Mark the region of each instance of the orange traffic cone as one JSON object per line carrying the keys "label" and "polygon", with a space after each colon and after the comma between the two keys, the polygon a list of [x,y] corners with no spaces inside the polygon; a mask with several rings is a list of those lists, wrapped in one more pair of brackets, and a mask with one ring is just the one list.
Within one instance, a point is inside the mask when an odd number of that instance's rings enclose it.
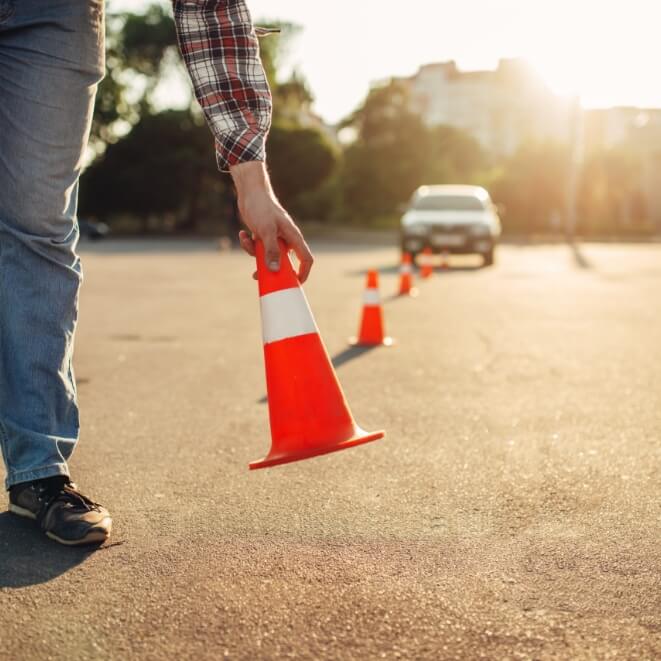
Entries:
{"label": "orange traffic cone", "polygon": [[412,265],[411,254],[407,252],[402,254],[402,260],[400,268],[400,278],[399,295],[417,296],[418,290],[413,286]]}
{"label": "orange traffic cone", "polygon": [[394,343],[392,338],[384,336],[384,329],[382,309],[378,286],[378,271],[370,270],[367,275],[367,279],[366,288],[364,293],[362,317],[358,337],[349,339],[350,344],[361,346],[376,346],[381,345],[390,346]]}
{"label": "orange traffic cone", "polygon": [[428,246],[424,248],[420,262],[421,266],[420,273],[420,278],[426,279],[432,276],[434,271],[432,262],[433,258],[433,253],[431,248]]}
{"label": "orange traffic cone", "polygon": [[281,255],[281,268],[276,274],[266,268],[263,244],[257,241],[257,264],[272,445],[268,456],[249,465],[250,469],[257,469],[296,461],[340,450],[379,439],[385,435],[383,431],[368,433],[358,427],[352,416],[302,289],[294,272],[284,243],[280,241]]}

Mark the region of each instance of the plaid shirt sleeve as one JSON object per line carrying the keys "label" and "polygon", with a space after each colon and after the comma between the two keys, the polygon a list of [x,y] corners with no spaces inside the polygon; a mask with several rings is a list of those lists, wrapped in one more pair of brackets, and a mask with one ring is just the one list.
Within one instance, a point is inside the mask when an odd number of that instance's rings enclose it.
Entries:
{"label": "plaid shirt sleeve", "polygon": [[215,138],[217,160],[220,171],[228,171],[229,167],[245,161],[265,161],[265,142],[271,123],[272,103],[271,94],[260,58],[258,41],[245,0],[173,0],[174,16],[180,49],[192,80],[196,96]]}

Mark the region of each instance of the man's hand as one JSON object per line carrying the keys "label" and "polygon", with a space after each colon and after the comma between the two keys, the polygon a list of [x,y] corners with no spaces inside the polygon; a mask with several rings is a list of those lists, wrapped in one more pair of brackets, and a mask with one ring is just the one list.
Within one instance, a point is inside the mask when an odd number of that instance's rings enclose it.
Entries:
{"label": "man's hand", "polygon": [[313,256],[299,229],[286,211],[279,203],[272,189],[264,163],[257,161],[243,163],[232,167],[230,171],[236,186],[238,198],[238,206],[242,219],[251,231],[252,235],[244,231],[239,232],[239,239],[242,247],[248,254],[255,256],[254,240],[259,239],[263,242],[268,269],[278,271],[280,267],[280,252],[277,238],[282,238],[288,246],[293,249],[300,263],[298,276],[301,283],[306,281],[313,263]]}

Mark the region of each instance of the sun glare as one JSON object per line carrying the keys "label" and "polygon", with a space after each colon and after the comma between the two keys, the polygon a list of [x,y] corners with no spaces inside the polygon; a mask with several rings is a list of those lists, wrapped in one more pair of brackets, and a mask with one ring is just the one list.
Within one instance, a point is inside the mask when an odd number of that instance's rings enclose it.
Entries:
{"label": "sun glare", "polygon": [[539,14],[537,29],[530,30],[525,45],[525,56],[553,90],[560,94],[580,96],[582,104],[603,106],[650,103],[658,94],[652,81],[658,71],[658,59],[651,50],[658,47],[652,24],[656,11],[650,8],[654,3],[644,5],[636,0],[627,3],[598,0],[581,0],[581,2],[557,2]]}
{"label": "sun glare", "polygon": [[[329,121],[338,121],[352,111],[362,100],[371,82],[395,76],[411,76],[424,64],[454,59],[465,70],[495,68],[499,58],[525,57],[556,93],[580,97],[582,104],[588,107],[622,105],[661,107],[661,87],[658,83],[661,46],[657,33],[661,15],[661,3],[657,0],[434,0],[407,0],[406,11],[396,11],[395,3],[378,0],[337,0],[332,9],[320,10],[315,3],[304,0],[247,0],[254,17],[259,20],[272,16],[298,24],[303,28],[284,63],[307,76],[316,100],[315,108]],[[113,8],[133,8],[149,0],[112,0]]]}

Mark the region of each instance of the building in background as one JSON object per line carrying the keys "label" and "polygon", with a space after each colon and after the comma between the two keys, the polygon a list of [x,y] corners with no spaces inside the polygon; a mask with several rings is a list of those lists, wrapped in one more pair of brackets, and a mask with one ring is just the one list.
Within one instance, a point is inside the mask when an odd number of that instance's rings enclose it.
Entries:
{"label": "building in background", "polygon": [[424,65],[412,77],[402,80],[410,91],[412,107],[419,113],[428,126],[448,125],[467,131],[495,156],[510,156],[527,140],[567,142],[570,134],[571,105],[568,99],[555,95],[523,59],[502,59],[494,71],[460,71],[454,61]]}
{"label": "building in background", "polygon": [[[575,99],[555,94],[524,59],[501,59],[496,70],[463,71],[452,61],[424,65],[411,77],[397,79],[409,89],[412,107],[429,127],[445,125],[464,130],[478,140],[482,146],[497,158],[512,156],[525,142],[548,142],[569,144],[576,136]],[[615,108],[583,110],[585,152],[595,149],[607,150],[626,147],[632,150],[642,161],[639,189],[643,195],[647,218],[661,231],[661,109]]]}

